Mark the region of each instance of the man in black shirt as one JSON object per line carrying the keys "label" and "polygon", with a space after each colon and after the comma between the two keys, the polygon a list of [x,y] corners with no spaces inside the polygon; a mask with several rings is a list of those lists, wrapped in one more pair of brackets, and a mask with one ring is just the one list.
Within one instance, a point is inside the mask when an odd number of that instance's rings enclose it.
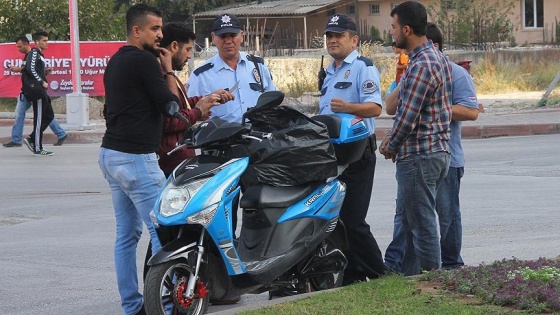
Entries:
{"label": "man in black shirt", "polygon": [[[165,183],[165,177],[158,164],[156,153],[162,136],[162,119],[167,103],[179,101],[172,91],[178,89],[172,76],[163,77],[162,72],[172,72],[171,55],[169,51],[158,46],[162,36],[162,20],[160,11],[156,8],[141,3],[130,7],[126,13],[127,33],[127,44],[119,49],[110,59],[104,77],[106,96],[106,102],[104,111],[107,129],[102,141],[99,157],[99,165],[111,188],[113,204],[116,220],[116,239],[114,253],[117,282],[124,314],[144,314],[142,294],[138,290],[136,255],[137,245],[142,232],[142,221],[146,224],[150,235],[153,252],[159,252],[161,246],[149,215],[156,201],[158,193]],[[158,53],[161,64],[156,59]]]}

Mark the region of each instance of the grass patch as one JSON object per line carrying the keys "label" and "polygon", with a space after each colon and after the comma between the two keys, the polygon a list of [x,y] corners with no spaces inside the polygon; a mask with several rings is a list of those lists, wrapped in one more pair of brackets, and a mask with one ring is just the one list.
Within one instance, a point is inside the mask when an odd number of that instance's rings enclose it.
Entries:
{"label": "grass patch", "polygon": [[512,311],[489,305],[477,305],[459,300],[440,294],[436,295],[422,292],[418,287],[417,280],[394,275],[372,281],[342,288],[335,291],[319,294],[312,297],[292,302],[285,303],[253,311],[239,313],[248,315],[255,314],[278,314],[287,315],[292,314],[296,315],[305,314],[360,314],[481,314],[506,314]]}
{"label": "grass patch", "polygon": [[310,297],[257,310],[241,312],[246,315],[289,314],[400,314],[538,314],[547,313],[560,314],[560,259],[547,259],[543,258],[533,261],[526,261],[513,258],[475,266],[469,266],[456,270],[441,270],[428,272],[418,277],[409,278],[393,275],[368,282],[342,288],[338,290],[322,293]]}
{"label": "grass patch", "polygon": [[559,67],[558,62],[527,62],[520,65],[498,65],[493,63],[489,58],[472,67],[471,72],[474,80],[477,93],[482,94],[500,94],[514,92],[539,91],[544,91],[552,81],[557,73]]}

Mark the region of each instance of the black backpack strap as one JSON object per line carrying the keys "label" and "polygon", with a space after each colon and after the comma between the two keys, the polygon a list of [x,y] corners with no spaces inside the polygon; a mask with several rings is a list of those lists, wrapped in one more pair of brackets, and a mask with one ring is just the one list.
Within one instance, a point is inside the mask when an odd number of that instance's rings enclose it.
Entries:
{"label": "black backpack strap", "polygon": [[258,63],[263,63],[264,65],[264,59],[260,57],[256,57],[255,55],[251,54],[249,56],[248,54],[248,59],[252,61],[254,64],[256,70],[260,78],[261,93],[264,93],[264,79],[261,73],[260,68],[258,65]]}

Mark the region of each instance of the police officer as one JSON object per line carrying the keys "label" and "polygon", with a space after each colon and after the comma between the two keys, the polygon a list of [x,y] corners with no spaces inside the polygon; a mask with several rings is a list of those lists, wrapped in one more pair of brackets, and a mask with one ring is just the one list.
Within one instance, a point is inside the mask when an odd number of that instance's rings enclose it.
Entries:
{"label": "police officer", "polygon": [[322,86],[319,107],[320,114],[328,114],[340,112],[348,113],[363,117],[370,133],[369,141],[361,159],[349,165],[339,178],[347,185],[347,190],[340,216],[346,227],[349,244],[349,248],[344,252],[348,260],[348,265],[345,271],[343,285],[346,285],[378,277],[386,273],[381,252],[375,239],[370,231],[370,227],[365,221],[371,197],[376,162],[375,117],[379,116],[382,110],[381,106],[382,100],[379,88],[380,78],[379,72],[370,60],[359,55],[356,49],[359,41],[356,24],[351,18],[342,14],[335,14],[329,18],[325,31],[328,52],[334,60],[326,70],[326,76]]}
{"label": "police officer", "polygon": [[238,81],[237,89],[230,91],[234,94],[235,99],[224,104],[213,108],[210,118],[218,117],[230,122],[240,122],[243,115],[247,109],[254,106],[262,92],[277,89],[273,82],[269,69],[265,66],[263,58],[239,51],[244,38],[244,33],[241,29],[240,23],[236,16],[232,14],[225,13],[216,17],[212,24],[213,31],[211,35],[212,41],[217,48],[219,53],[194,70],[188,82],[188,97],[207,95],[218,89],[233,88]]}

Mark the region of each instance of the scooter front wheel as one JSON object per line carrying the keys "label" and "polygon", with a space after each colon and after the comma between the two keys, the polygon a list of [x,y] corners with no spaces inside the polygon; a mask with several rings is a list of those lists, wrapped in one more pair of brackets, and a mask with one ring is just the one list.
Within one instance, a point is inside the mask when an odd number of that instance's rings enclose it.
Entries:
{"label": "scooter front wheel", "polygon": [[181,260],[174,260],[161,264],[150,267],[145,279],[144,291],[145,307],[147,314],[154,315],[164,315],[168,314],[187,315],[200,315],[206,312],[209,302],[210,295],[206,286],[206,278],[205,268],[201,268],[199,272],[199,279],[195,279],[196,283],[193,295],[189,296],[187,292],[188,283],[192,268],[185,262]]}

